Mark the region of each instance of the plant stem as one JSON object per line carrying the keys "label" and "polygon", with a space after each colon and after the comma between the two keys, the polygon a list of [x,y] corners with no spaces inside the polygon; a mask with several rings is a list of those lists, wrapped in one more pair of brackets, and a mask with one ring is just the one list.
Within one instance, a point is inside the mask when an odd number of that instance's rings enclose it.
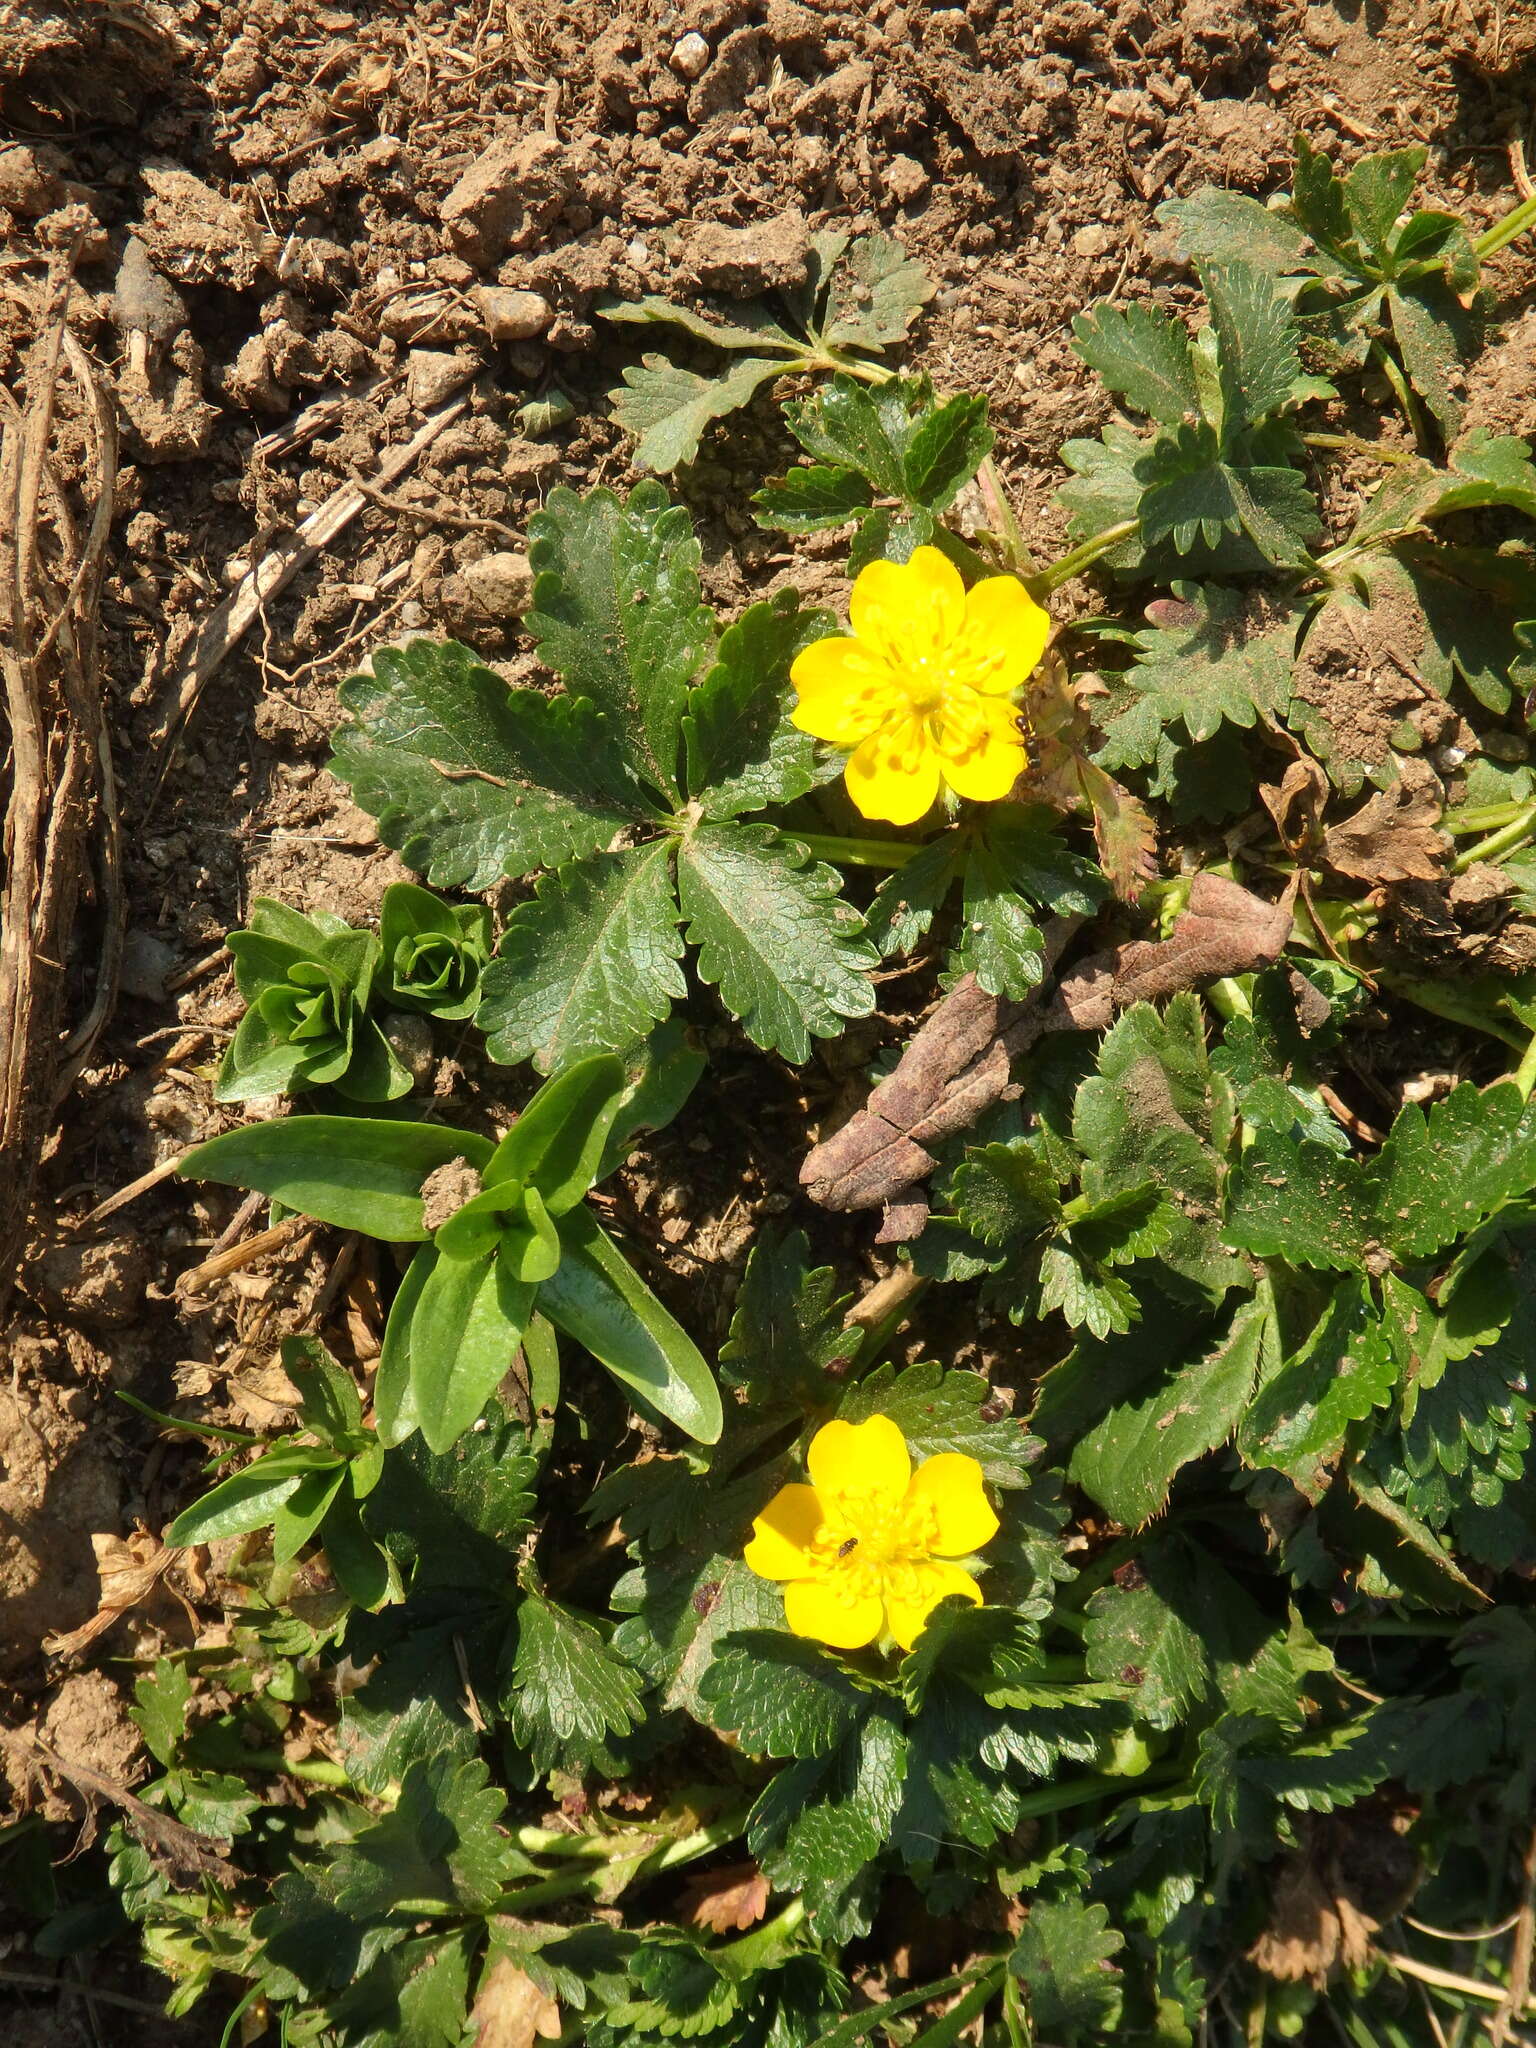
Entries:
{"label": "plant stem", "polygon": [[1238,1017],[1251,1020],[1253,1014],[1251,1001],[1236,979],[1226,975],[1210,985],[1206,991],[1207,999],[1222,1018],[1228,1021]]}
{"label": "plant stem", "polygon": [[1507,800],[1480,806],[1468,806],[1458,811],[1446,814],[1441,820],[1442,828],[1454,836],[1465,837],[1488,833],[1501,828],[1524,814],[1530,806],[1519,801]]}
{"label": "plant stem", "polygon": [[1458,854],[1453,864],[1453,872],[1459,874],[1475,863],[1493,861],[1525,844],[1536,831],[1536,804],[1526,804],[1520,807],[1518,814],[1500,829]]}
{"label": "plant stem", "polygon": [[725,1946],[719,1953],[732,1971],[746,1971],[756,1967],[759,1954],[770,1953],[796,1932],[805,1920],[807,1910],[802,1896],[797,1893],[774,1918]]}
{"label": "plant stem", "polygon": [[1480,261],[1496,253],[1528,229],[1536,226],[1536,195],[1523,200],[1473,242],[1473,249]]}
{"label": "plant stem", "polygon": [[1422,413],[1412,389],[1396,360],[1381,343],[1371,343],[1371,354],[1391,387],[1403,409],[1415,438],[1416,445],[1421,453],[1427,444]]}
{"label": "plant stem", "polygon": [[344,1767],[324,1759],[292,1761],[275,1751],[253,1751],[240,1758],[240,1768],[265,1770],[339,1789],[349,1787],[351,1782]]}
{"label": "plant stem", "polygon": [[1536,1085],[1536,1034],[1533,1035],[1511,1077],[1524,1100],[1529,1100]]}
{"label": "plant stem", "polygon": [[1055,589],[1090,566],[1100,558],[1139,532],[1139,520],[1133,519],[1117,523],[1091,539],[1084,542],[1035,575],[1023,578],[1031,594],[1039,598]]}
{"label": "plant stem", "polygon": [[1085,1777],[1023,1795],[1018,1802],[1019,1818],[1038,1817],[1097,1802],[1107,1796],[1140,1796],[1142,1791],[1179,1781],[1186,1775],[1182,1768],[1174,1767],[1148,1773],[1139,1778],[1104,1776]]}
{"label": "plant stem", "polygon": [[598,1860],[592,1852],[582,1851],[580,1861],[573,1857],[572,1865],[552,1876],[505,1893],[493,1910],[520,1914],[530,1907],[569,1896],[599,1884],[605,1872],[629,1860],[633,1865],[627,1881],[632,1883],[705,1856],[739,1838],[746,1824],[745,1810],[736,1811],[664,1846],[637,1855],[623,1856],[624,1836],[607,1838],[607,1854]]}
{"label": "plant stem", "polygon": [[1320,432],[1301,435],[1302,442],[1309,447],[1340,450],[1365,455],[1380,462],[1396,466],[1409,464],[1416,459],[1410,452],[1379,446],[1353,434]]}
{"label": "plant stem", "polygon": [[805,845],[815,858],[848,865],[897,870],[921,850],[923,845],[876,839],[865,840],[836,835],[808,834],[786,827],[785,836]]}

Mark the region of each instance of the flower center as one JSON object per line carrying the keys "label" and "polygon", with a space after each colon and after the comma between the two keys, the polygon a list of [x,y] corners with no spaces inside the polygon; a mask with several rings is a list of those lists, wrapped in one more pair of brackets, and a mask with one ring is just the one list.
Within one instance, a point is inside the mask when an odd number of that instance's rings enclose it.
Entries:
{"label": "flower center", "polygon": [[938,1534],[937,1517],[932,1503],[909,1496],[898,1502],[886,1494],[846,1491],[820,1496],[823,1518],[811,1545],[811,1556],[816,1576],[832,1579],[849,1600],[883,1593],[893,1578],[904,1577],[910,1567],[929,1558]]}

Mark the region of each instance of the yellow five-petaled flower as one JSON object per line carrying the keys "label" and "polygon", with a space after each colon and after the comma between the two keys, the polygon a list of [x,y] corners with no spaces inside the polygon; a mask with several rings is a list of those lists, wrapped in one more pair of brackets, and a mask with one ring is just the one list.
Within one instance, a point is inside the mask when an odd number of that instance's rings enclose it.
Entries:
{"label": "yellow five-petaled flower", "polygon": [[956,568],[937,548],[921,545],[904,564],[878,560],[861,570],[850,597],[851,636],[826,637],[807,646],[794,661],[790,675],[799,696],[791,722],[819,739],[853,750],[844,773],[850,796],[863,815],[901,825],[916,821],[933,805],[942,784],[964,798],[987,801],[1006,796],[1028,759],[1011,697],[1039,662],[1050,634],[1050,618],[1012,575],[982,579],[967,592]]}
{"label": "yellow five-petaled flower", "polygon": [[835,1420],[817,1431],[806,1454],[810,1483],[785,1485],[757,1518],[744,1560],[758,1576],[783,1583],[786,1620],[794,1632],[846,1650],[866,1646],[887,1631],[901,1648],[910,1650],[939,1601],[955,1595],[980,1605],[982,1595],[973,1576],[952,1560],[970,1555],[994,1537],[1000,1524],[985,1495],[980,1465],[965,1453],[941,1452],[914,1468],[902,1432],[892,1419],[877,1414],[858,1424]]}

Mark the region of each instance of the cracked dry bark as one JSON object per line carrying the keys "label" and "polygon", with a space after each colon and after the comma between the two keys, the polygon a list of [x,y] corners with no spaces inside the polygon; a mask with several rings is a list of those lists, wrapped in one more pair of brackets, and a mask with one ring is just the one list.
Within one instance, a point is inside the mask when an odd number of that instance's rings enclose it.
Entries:
{"label": "cracked dry bark", "polygon": [[[1104,1029],[1121,1009],[1268,965],[1278,958],[1291,931],[1294,884],[1273,904],[1221,876],[1203,873],[1194,878],[1188,904],[1165,941],[1136,941],[1088,957],[1047,993],[1044,985],[1022,1003],[988,995],[969,974],[946,996],[912,1039],[897,1066],[846,1125],[812,1149],[801,1167],[800,1182],[817,1203],[832,1210],[883,1209],[878,1242],[901,1242],[919,1235],[929,1215],[924,1183],[937,1164],[931,1147],[966,1128],[1012,1088],[1011,1064],[1051,1031]],[[1077,924],[1060,919],[1047,934],[1047,959],[1053,968]]]}

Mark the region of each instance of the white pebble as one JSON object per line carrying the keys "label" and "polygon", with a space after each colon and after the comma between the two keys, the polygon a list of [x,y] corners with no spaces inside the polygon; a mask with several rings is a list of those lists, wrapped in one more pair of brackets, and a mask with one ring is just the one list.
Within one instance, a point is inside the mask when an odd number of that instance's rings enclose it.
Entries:
{"label": "white pebble", "polygon": [[679,75],[689,79],[698,79],[710,60],[710,49],[703,36],[696,32],[689,32],[680,38],[673,48],[669,60],[672,67]]}

